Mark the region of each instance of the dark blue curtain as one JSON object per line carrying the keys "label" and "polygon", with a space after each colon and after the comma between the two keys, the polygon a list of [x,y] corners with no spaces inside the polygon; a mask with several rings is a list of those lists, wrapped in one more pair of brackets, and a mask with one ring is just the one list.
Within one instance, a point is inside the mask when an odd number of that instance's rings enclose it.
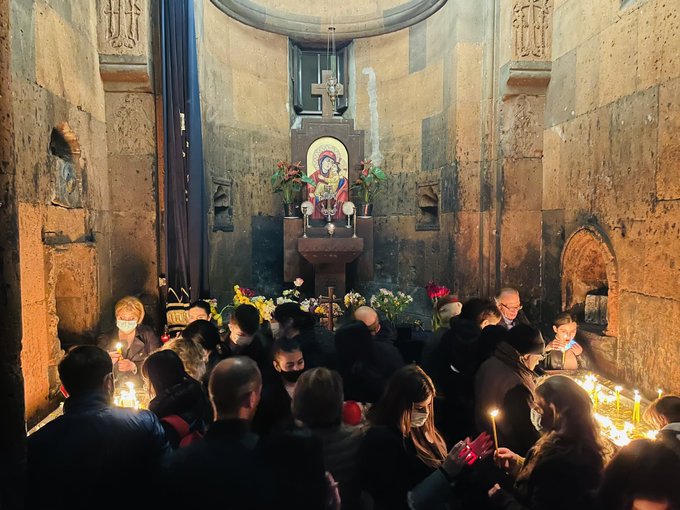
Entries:
{"label": "dark blue curtain", "polygon": [[161,11],[163,104],[165,143],[165,213],[167,272],[168,286],[178,293],[185,288],[190,294],[192,300],[209,296],[208,278],[207,205],[202,146],[202,135],[193,0],[163,0]]}

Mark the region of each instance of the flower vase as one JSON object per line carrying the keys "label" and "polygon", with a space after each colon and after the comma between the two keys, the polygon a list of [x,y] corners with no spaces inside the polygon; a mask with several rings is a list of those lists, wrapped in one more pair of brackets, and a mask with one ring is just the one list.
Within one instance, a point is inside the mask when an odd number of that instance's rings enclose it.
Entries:
{"label": "flower vase", "polygon": [[362,204],[358,204],[357,209],[357,216],[361,218],[367,218],[372,217],[372,213],[373,205],[372,203],[366,203]]}
{"label": "flower vase", "polygon": [[299,204],[295,203],[284,203],[284,218],[289,219],[296,219],[300,218],[299,212],[300,208]]}

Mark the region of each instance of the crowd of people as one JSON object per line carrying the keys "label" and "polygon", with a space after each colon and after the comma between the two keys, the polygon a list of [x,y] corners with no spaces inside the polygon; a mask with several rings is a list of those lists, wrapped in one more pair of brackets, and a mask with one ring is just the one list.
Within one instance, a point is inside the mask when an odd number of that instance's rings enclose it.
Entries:
{"label": "crowd of people", "polygon": [[[143,321],[145,309],[135,297],[125,297],[115,305],[116,330],[98,339],[98,344],[73,347],[58,365],[65,398],[63,414],[28,437],[28,508],[187,508],[362,510],[496,509],[517,510],[680,510],[680,396],[664,395],[650,404],[643,417],[660,432],[655,440],[637,440],[617,450],[601,436],[588,393],[566,375],[539,376],[543,370],[570,370],[588,365],[587,347],[577,340],[577,322],[568,314],[560,314],[553,323],[554,338],[547,341],[523,313],[519,292],[506,288],[493,299],[442,300],[438,309],[442,325],[426,342],[419,363],[405,363],[397,346],[395,329],[371,307],[361,307],[334,333],[321,333],[312,317],[293,302],[278,305],[270,321],[263,321],[257,309],[246,303],[235,308],[223,333],[211,321],[210,308],[202,301],[190,305],[189,323],[180,335],[164,344]],[[112,406],[115,387],[130,380],[147,388],[151,398],[147,411]],[[488,411],[498,410],[498,419],[492,424]]]}

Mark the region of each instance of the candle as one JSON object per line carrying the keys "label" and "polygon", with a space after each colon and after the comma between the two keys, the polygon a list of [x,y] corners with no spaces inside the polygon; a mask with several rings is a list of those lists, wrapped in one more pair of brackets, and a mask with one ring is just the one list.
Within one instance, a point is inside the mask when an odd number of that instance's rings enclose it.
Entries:
{"label": "candle", "polygon": [[663,390],[659,388],[660,389],[657,389],[658,398],[660,399],[661,398],[663,394]]}
{"label": "candle", "polygon": [[122,343],[118,342],[115,347],[118,354],[122,356],[122,347],[123,347]]}
{"label": "candle", "polygon": [[641,398],[640,394],[638,390],[634,390],[634,400],[633,417],[633,421],[635,425],[639,425],[640,421],[640,412]]}
{"label": "candle", "polygon": [[495,450],[498,450],[498,442],[496,424],[496,417],[497,417],[499,413],[498,409],[494,409],[489,413],[491,417],[492,425]]}
{"label": "candle", "polygon": [[616,399],[616,408],[617,414],[619,413],[620,409],[620,393],[622,390],[623,389],[622,386],[618,385],[616,387],[615,385]]}

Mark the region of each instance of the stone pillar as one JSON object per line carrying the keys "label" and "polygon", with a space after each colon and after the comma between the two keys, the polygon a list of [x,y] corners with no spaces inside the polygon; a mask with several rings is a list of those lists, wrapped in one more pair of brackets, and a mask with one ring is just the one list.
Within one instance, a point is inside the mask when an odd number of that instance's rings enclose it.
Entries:
{"label": "stone pillar", "polygon": [[513,286],[519,288],[526,308],[534,320],[540,319],[540,311],[531,307],[541,298],[542,200],[542,168],[545,98],[551,70],[552,0],[500,0],[499,92],[497,137],[496,200],[496,287]]}
{"label": "stone pillar", "polygon": [[16,164],[14,158],[14,128],[11,91],[12,75],[10,67],[10,0],[0,0],[0,74],[3,78],[0,82],[0,253],[0,371],[0,407],[2,414],[0,421],[0,508],[21,508],[23,496],[23,480],[25,469],[25,432],[23,379],[20,360],[22,331],[21,324],[21,311],[17,193],[15,189]]}
{"label": "stone pillar", "polygon": [[110,201],[111,239],[111,265],[112,285],[109,303],[104,302],[104,318],[112,316],[112,302],[127,294],[140,294],[151,321],[158,321],[158,226],[157,203],[158,199],[156,141],[156,112],[152,81],[151,1],[146,0],[97,0],[99,65],[105,93]]}

